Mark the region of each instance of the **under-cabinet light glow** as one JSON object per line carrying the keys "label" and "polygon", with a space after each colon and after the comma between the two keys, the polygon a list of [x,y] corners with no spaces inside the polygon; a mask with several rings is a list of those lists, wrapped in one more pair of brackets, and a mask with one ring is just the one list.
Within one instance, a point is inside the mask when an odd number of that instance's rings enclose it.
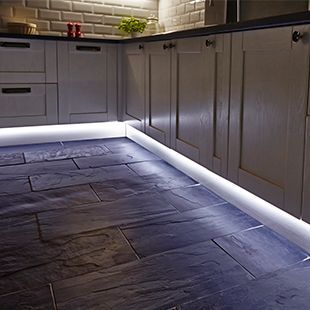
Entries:
{"label": "under-cabinet light glow", "polygon": [[40,143],[60,141],[95,139],[106,138],[125,137],[125,124],[121,122],[105,122],[103,123],[92,123],[74,124],[58,125],[36,126],[25,127],[3,128],[0,129],[0,146],[4,146],[26,144]]}
{"label": "under-cabinet light glow", "polygon": [[216,193],[265,225],[271,228],[288,239],[302,247],[308,252],[310,252],[310,225],[305,222],[294,217],[283,211],[275,206],[216,174],[189,159],[173,150],[165,146],[137,130],[127,124],[126,127],[126,133],[127,137],[146,148],[189,176]]}

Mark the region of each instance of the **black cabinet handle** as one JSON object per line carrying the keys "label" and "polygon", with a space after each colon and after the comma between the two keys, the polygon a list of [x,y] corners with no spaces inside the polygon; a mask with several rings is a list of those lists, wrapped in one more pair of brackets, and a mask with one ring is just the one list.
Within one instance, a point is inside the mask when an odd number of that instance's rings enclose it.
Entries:
{"label": "black cabinet handle", "polygon": [[165,44],[163,44],[163,49],[165,50],[169,48],[169,45]]}
{"label": "black cabinet handle", "polygon": [[144,49],[144,45],[140,44],[139,45],[138,47],[140,51],[141,50]]}
{"label": "black cabinet handle", "polygon": [[77,45],[76,48],[76,50],[81,51],[86,51],[97,52],[101,51],[101,47],[99,46],[83,46]]}
{"label": "black cabinet handle", "polygon": [[205,43],[207,48],[211,47],[215,45],[215,41],[211,40],[209,40],[207,39]]}
{"label": "black cabinet handle", "polygon": [[2,47],[13,48],[30,48],[30,43],[20,42],[0,42],[0,46]]}
{"label": "black cabinet handle", "polygon": [[27,93],[31,93],[31,88],[29,87],[25,87],[27,88],[2,88],[2,93],[7,94],[16,94]]}
{"label": "black cabinet handle", "polygon": [[176,44],[172,43],[170,43],[169,46],[169,48],[175,48],[176,46]]}
{"label": "black cabinet handle", "polygon": [[296,43],[303,37],[303,34],[302,33],[298,31],[294,31],[292,35],[292,41]]}

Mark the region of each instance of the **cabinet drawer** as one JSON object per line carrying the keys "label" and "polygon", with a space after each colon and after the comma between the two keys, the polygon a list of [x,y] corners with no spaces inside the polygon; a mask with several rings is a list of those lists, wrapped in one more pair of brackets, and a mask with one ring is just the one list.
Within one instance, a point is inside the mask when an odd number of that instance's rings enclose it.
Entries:
{"label": "cabinet drawer", "polygon": [[45,54],[44,41],[20,39],[0,38],[0,71],[5,72],[45,72]]}
{"label": "cabinet drawer", "polygon": [[56,84],[0,84],[0,121],[1,127],[33,125],[37,125],[55,123],[57,120],[57,89]]}

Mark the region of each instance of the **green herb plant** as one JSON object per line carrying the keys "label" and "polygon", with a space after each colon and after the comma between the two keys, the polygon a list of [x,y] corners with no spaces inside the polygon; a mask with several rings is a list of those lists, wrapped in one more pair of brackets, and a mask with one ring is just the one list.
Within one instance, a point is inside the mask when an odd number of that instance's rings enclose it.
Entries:
{"label": "green herb plant", "polygon": [[127,18],[122,18],[122,19],[118,27],[118,29],[119,29],[127,33],[140,32],[141,34],[145,30],[147,23],[145,20],[141,20],[134,17],[131,17]]}

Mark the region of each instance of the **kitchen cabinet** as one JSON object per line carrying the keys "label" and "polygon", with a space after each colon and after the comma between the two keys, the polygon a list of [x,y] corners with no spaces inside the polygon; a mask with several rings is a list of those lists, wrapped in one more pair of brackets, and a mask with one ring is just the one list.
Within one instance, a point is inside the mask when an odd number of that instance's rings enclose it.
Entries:
{"label": "kitchen cabinet", "polygon": [[171,71],[171,53],[170,42],[159,41],[159,42],[145,43],[146,63],[146,83],[145,87],[146,95],[146,107],[145,128],[148,135],[167,146],[170,147],[171,143],[170,115],[171,109],[171,80],[172,76]]}
{"label": "kitchen cabinet", "polygon": [[310,190],[309,192],[310,184],[310,117],[308,116],[307,115],[306,122],[306,145],[305,149],[304,168],[304,176],[303,193],[302,214],[302,219],[310,224]]}
{"label": "kitchen cabinet", "polygon": [[[232,61],[231,84],[230,115],[228,176],[230,180],[297,217],[301,216],[301,208],[304,142],[305,120],[307,105],[309,69],[309,26],[297,26],[233,33],[232,38]],[[303,34],[302,38],[298,33]]]}
{"label": "kitchen cabinet", "polygon": [[144,44],[140,43],[135,43],[133,44],[128,44],[123,47],[123,69],[122,74],[123,96],[123,120],[130,125],[141,131],[145,131],[145,61]]}
{"label": "kitchen cabinet", "polygon": [[172,60],[172,84],[171,129],[171,146],[175,150],[221,175],[226,176],[227,172],[227,147],[228,125],[229,91],[230,49],[230,34],[224,35],[215,35],[211,36],[178,40],[174,49]]}
{"label": "kitchen cabinet", "polygon": [[59,123],[66,123],[103,122],[117,119],[117,48],[115,44],[90,43],[86,42],[58,42],[58,73],[59,105]]}

